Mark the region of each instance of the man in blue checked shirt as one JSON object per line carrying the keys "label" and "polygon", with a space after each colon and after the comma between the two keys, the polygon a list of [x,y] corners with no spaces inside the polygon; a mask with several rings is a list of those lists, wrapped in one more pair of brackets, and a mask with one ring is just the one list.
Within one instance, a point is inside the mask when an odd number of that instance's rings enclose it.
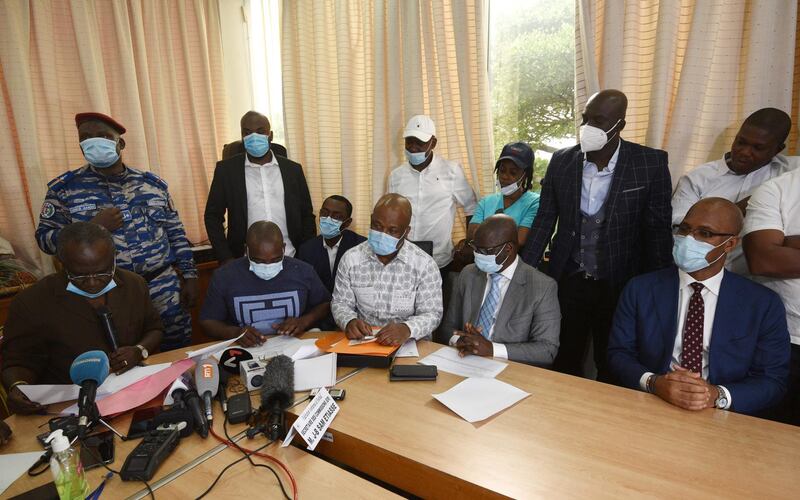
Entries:
{"label": "man in blue checked shirt", "polygon": [[80,113],[75,116],[81,148],[88,164],[65,173],[50,182],[35,235],[39,246],[47,254],[55,254],[58,232],[70,223],[78,221],[93,222],[111,231],[117,250],[117,266],[140,274],[148,282],[151,298],[164,323],[164,333],[161,350],[169,350],[189,345],[191,338],[191,320],[188,311],[195,303],[198,295],[197,274],[191,249],[177,211],[174,207],[165,182],[154,174],[138,170],[125,165],[120,154],[126,143],[120,136],[127,130],[111,117],[98,113]]}

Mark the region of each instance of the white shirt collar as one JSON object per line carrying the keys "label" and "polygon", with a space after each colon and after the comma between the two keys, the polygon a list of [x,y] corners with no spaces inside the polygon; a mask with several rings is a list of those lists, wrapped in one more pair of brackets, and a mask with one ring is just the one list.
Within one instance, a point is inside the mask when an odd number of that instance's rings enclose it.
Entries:
{"label": "white shirt collar", "polygon": [[[788,165],[788,160],[783,154],[777,154],[771,159],[769,163],[746,175],[754,174],[762,169],[767,168],[779,169]],[[720,174],[739,176],[735,172],[730,169],[727,162],[727,159],[731,152],[726,152],[722,158],[718,165],[718,170]],[[740,176],[745,178],[746,176]]]}
{"label": "white shirt collar", "polygon": [[[519,262],[519,258],[520,257],[516,256],[513,262],[505,269],[499,273],[502,276],[508,280],[511,280],[513,277]],[[487,280],[489,275],[487,272]]]}
{"label": "white shirt collar", "polygon": [[271,161],[268,162],[263,165],[258,164],[250,161],[249,157],[245,152],[245,161],[244,163],[245,167],[259,168],[262,167],[278,166],[276,155],[273,152]]}
{"label": "white shirt collar", "polygon": [[[615,169],[617,163],[622,141],[620,137],[618,145],[614,153],[610,159],[607,166],[604,170],[609,173],[613,173]],[[596,167],[595,163],[588,160],[587,157],[588,153],[584,153],[584,168],[590,164]]]}
{"label": "white shirt collar", "polygon": [[[719,295],[721,284],[724,274],[724,267],[715,275],[703,281],[699,281],[701,283],[712,293],[717,296]],[[679,269],[679,281],[681,289],[686,288],[691,289],[690,284],[698,281],[696,280],[683,270]]]}

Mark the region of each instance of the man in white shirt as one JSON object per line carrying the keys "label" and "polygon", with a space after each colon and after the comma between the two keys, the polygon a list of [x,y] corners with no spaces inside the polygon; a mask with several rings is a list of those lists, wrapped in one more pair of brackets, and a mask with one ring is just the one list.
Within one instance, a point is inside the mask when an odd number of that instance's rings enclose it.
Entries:
{"label": "man in white shirt", "polygon": [[561,317],[556,282],[518,258],[517,225],[509,215],[499,214],[485,219],[476,230],[473,245],[475,264],[466,266],[459,275],[441,330],[445,337],[444,341],[457,348],[462,356],[469,354],[496,357],[546,367],[552,364],[558,349]]}
{"label": "man in white shirt", "polygon": [[418,115],[411,118],[404,131],[406,163],[397,166],[390,174],[387,193],[399,193],[410,200],[413,210],[411,225],[411,232],[407,237],[412,241],[433,241],[433,256],[439,269],[445,269],[453,258],[452,232],[456,211],[456,204],[461,206],[467,218],[467,225],[477,203],[476,195],[467,180],[462,166],[456,162],[445,159],[433,153],[437,142],[434,122],[428,116]]}
{"label": "man in white shirt", "polygon": [[286,255],[293,256],[301,244],[315,236],[316,226],[310,195],[301,165],[284,157],[274,154],[271,148],[272,133],[269,121],[264,115],[250,110],[241,119],[241,132],[245,153],[236,155],[217,163],[207,202],[204,219],[210,241],[217,258],[221,264],[244,255],[246,231],[253,223],[262,220],[274,222],[281,230],[286,246]]}
{"label": "man in white shirt", "polygon": [[785,307],[788,327],[791,336],[791,362],[787,395],[774,417],[784,422],[800,426],[800,168],[763,184],[753,195],[750,201],[744,227],[744,252],[753,278],[781,295]]}
{"label": "man in white shirt", "polygon": [[385,345],[400,345],[409,338],[419,339],[429,336],[439,324],[443,311],[442,301],[441,278],[434,260],[417,246],[407,241],[412,211],[410,201],[397,194],[387,194],[380,198],[373,209],[368,240],[349,250],[340,260],[331,306],[334,319],[350,340],[375,335],[379,343]]}
{"label": "man in white shirt", "polygon": [[789,370],[789,338],[783,304],[774,291],[724,269],[725,259],[737,244],[742,226],[742,214],[735,204],[722,198],[706,198],[692,206],[674,234],[673,256],[678,268],[668,268],[633,278],[622,293],[614,318],[608,349],[608,363],[612,373],[624,386],[649,392],[672,404],[688,410],[716,408],[751,414],[759,413],[776,405],[786,392],[786,381]]}
{"label": "man in white shirt", "polygon": [[[679,224],[691,206],[701,199],[711,197],[721,197],[736,203],[744,215],[750,198],[754,190],[766,181],[796,168],[798,164],[798,157],[787,157],[779,153],[785,148],[785,142],[791,127],[791,118],[784,112],[774,108],[763,108],[753,113],[744,121],[735,138],[730,150],[720,159],[701,165],[680,178],[672,199],[672,224]],[[747,265],[743,257],[742,248],[738,246],[727,260],[726,268],[739,274],[747,274]]]}

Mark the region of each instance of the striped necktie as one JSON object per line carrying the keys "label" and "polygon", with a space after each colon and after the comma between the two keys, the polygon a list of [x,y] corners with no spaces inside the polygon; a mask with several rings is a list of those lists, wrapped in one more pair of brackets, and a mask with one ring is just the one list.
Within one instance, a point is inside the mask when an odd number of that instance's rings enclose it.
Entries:
{"label": "striped necktie", "polygon": [[496,319],[496,314],[500,297],[500,282],[502,275],[498,273],[490,274],[491,282],[489,291],[480,309],[478,320],[476,326],[482,328],[482,334],[485,338],[489,338],[490,331]]}

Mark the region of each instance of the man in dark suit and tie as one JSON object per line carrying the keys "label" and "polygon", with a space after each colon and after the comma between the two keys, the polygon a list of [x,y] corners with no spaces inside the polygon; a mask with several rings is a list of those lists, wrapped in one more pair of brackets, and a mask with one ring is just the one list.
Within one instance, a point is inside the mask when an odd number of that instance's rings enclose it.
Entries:
{"label": "man in dark suit and tie", "polygon": [[518,259],[517,225],[510,216],[502,214],[489,217],[478,226],[472,243],[476,264],[467,265],[460,273],[440,330],[445,336],[442,340],[456,347],[462,356],[468,354],[496,357],[546,367],[551,365],[558,349],[559,330],[561,317],[557,297],[557,286],[554,280]]}
{"label": "man in dark suit and tie", "polygon": [[[211,244],[220,264],[244,255],[246,230],[252,223],[262,220],[274,222],[281,229],[286,246],[285,254],[292,257],[301,244],[315,236],[315,220],[310,195],[301,165],[284,157],[273,154],[270,148],[272,137],[269,120],[263,115],[254,111],[249,111],[241,119],[241,134],[246,153],[235,156],[217,163],[206,206],[204,220]],[[227,212],[227,236],[224,225]]]}
{"label": "man in dark suit and tie", "polygon": [[352,205],[348,199],[339,195],[332,195],[325,200],[319,212],[320,220],[320,235],[308,240],[299,248],[297,257],[312,266],[329,292],[333,292],[337,270],[341,256],[351,248],[365,241],[366,238],[348,229],[352,221]]}
{"label": "man in dark suit and tie", "polygon": [[783,303],[776,293],[763,286],[724,269],[725,260],[737,245],[742,227],[742,215],[736,205],[724,198],[706,198],[694,204],[681,223],[676,226],[673,253],[677,266],[639,276],[631,280],[623,292],[615,316],[608,349],[610,369],[625,386],[647,391],[674,405],[691,410],[700,410],[713,407],[744,413],[755,413],[777,404],[785,393],[789,369],[790,342]]}
{"label": "man in dark suit and tie", "polygon": [[619,292],[630,278],[641,273],[671,265],[671,183],[666,152],[621,140],[619,133],[624,129],[627,97],[619,90],[604,90],[592,96],[587,102],[580,131],[580,144],[554,153],[543,181],[538,212],[521,255],[523,260],[534,267],[540,264],[546,247],[550,243],[550,261],[546,272],[558,282],[562,320],[559,351],[553,368],[568,374],[581,375],[590,335],[593,341],[594,360],[598,371],[598,380],[610,381],[606,363],[608,335]]}

